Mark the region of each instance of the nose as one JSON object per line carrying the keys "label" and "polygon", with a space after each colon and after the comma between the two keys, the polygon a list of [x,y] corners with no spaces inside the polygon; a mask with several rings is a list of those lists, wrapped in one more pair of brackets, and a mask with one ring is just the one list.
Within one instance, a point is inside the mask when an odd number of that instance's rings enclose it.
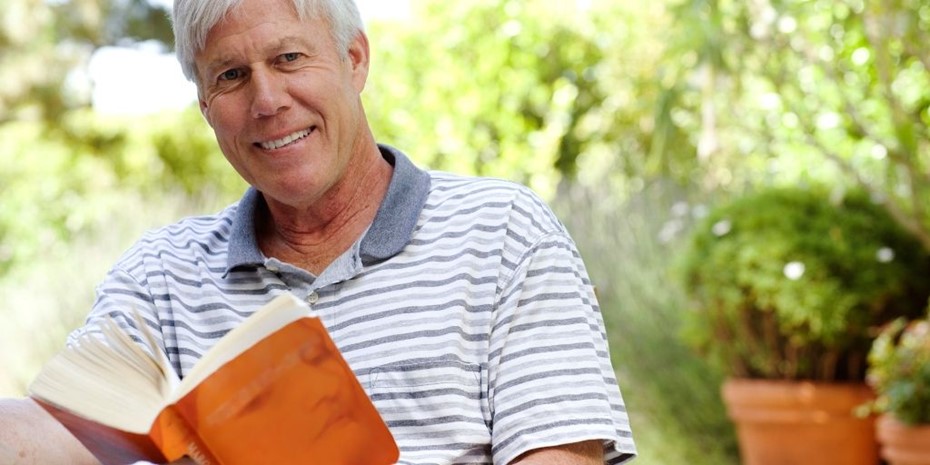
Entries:
{"label": "nose", "polygon": [[272,116],[280,113],[288,108],[291,100],[288,92],[286,79],[279,73],[269,70],[253,69],[250,81],[253,93],[250,112],[253,118],[260,118]]}

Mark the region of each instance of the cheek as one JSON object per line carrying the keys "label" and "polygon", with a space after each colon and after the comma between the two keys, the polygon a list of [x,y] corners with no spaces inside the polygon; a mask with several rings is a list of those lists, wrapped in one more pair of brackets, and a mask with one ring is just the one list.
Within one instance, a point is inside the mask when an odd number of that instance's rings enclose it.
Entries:
{"label": "cheek", "polygon": [[201,101],[201,109],[208,123],[215,131],[220,132],[231,130],[236,130],[237,125],[241,124],[241,119],[240,115],[245,104],[238,95],[231,93],[220,93],[207,98],[207,101]]}
{"label": "cheek", "polygon": [[240,132],[241,124],[232,112],[226,111],[221,107],[212,107],[207,113],[207,120],[214,132],[219,142],[223,143],[224,140],[228,141],[231,136]]}
{"label": "cheek", "polygon": [[213,118],[211,124],[217,144],[221,151],[230,163],[236,165],[238,160],[242,158],[243,148],[239,142],[237,135],[242,133],[233,128],[229,122],[222,119]]}

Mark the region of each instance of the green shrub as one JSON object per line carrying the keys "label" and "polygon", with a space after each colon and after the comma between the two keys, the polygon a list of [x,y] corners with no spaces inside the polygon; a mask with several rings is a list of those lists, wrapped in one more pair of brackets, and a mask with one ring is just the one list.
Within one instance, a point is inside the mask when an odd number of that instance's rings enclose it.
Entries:
{"label": "green shrub", "polygon": [[876,339],[869,354],[868,382],[875,390],[878,396],[874,404],[875,409],[882,413],[889,413],[903,423],[911,425],[930,425],[930,315],[926,318],[909,322],[903,318],[899,318],[885,328]]}
{"label": "green shrub", "polygon": [[771,379],[850,380],[859,381],[865,378],[866,359],[875,328],[899,316],[916,317],[923,308],[930,288],[928,257],[919,244],[893,221],[881,206],[859,191],[832,197],[824,188],[770,188],[743,196],[713,210],[695,230],[682,262],[685,285],[694,310],[688,314],[686,336],[690,343],[732,376]]}

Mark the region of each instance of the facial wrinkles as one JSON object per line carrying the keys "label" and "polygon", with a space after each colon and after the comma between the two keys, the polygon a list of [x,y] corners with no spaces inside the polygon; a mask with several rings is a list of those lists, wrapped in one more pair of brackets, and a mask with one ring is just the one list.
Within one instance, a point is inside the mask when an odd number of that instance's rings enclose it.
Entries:
{"label": "facial wrinkles", "polygon": [[198,62],[207,64],[198,67],[201,81],[201,87],[208,98],[210,94],[216,92],[218,87],[218,76],[225,71],[235,68],[244,67],[252,63],[263,61],[265,50],[255,49],[255,44],[263,43],[259,38],[272,34],[281,28],[278,22],[270,20],[245,27],[238,24],[242,16],[238,14],[218,24],[210,33],[207,46],[198,55]]}
{"label": "facial wrinkles", "polygon": [[[214,129],[233,135],[228,130],[238,133],[239,147],[256,146],[268,150],[285,145],[307,134],[297,134],[307,128],[285,126],[283,120],[265,120],[260,127],[252,127],[251,136],[235,127],[245,122],[233,123],[226,108],[235,101],[246,103],[236,96],[242,87],[257,85],[253,80],[263,79],[266,72],[277,73],[275,61],[282,53],[297,52],[303,56],[308,68],[326,68],[325,77],[332,73],[342,73],[342,66],[348,66],[349,57],[337,51],[330,34],[307,35],[304,29],[308,24],[288,20],[280,21],[263,21],[257,24],[249,24],[245,8],[212,30],[208,48],[202,52],[200,62],[208,64],[201,68],[207,70],[210,81],[205,83],[204,110],[219,127],[214,124]],[[243,70],[246,74],[241,81],[217,85],[216,76],[224,71],[237,68]],[[281,73],[293,73],[298,68],[282,68]],[[227,95],[234,100],[219,102],[215,100]],[[333,54],[323,53],[322,47],[333,48]],[[314,117],[313,125],[317,126],[323,122]],[[286,74],[279,76],[272,74],[275,78],[289,79]],[[277,83],[287,87],[282,81]],[[278,129],[271,129],[272,124]]]}
{"label": "facial wrinkles", "polygon": [[[208,61],[204,74],[207,78],[202,85],[202,100],[210,106],[216,97],[236,88],[243,82],[228,83],[223,85],[216,80],[220,74],[230,69],[241,68],[248,73],[260,66],[273,66],[274,60],[286,53],[296,52],[300,54],[304,64],[290,70],[292,72],[303,67],[317,67],[336,68],[346,64],[348,58],[338,54],[330,59],[324,59],[319,44],[297,34],[287,35],[277,39],[261,49],[249,49],[256,44],[261,44],[261,35],[277,35],[288,26],[279,27],[276,23],[269,22],[258,25],[247,30],[218,37],[212,42],[214,46],[204,52],[204,61]],[[224,43],[248,43],[242,50],[230,52],[222,49]],[[217,49],[221,50],[212,61],[209,55]],[[249,40],[240,41],[243,36]]]}

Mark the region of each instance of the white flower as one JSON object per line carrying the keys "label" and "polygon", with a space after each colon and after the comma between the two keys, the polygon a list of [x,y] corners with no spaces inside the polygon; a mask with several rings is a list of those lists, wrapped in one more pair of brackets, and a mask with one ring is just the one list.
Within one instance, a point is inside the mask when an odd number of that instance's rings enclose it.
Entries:
{"label": "white flower", "polygon": [[888,247],[882,247],[877,251],[876,256],[877,261],[881,263],[889,263],[895,259],[895,254],[894,250]]}
{"label": "white flower", "polygon": [[732,229],[732,225],[731,220],[725,219],[720,221],[719,221],[712,226],[712,230],[713,234],[719,237],[723,236],[729,233]]}
{"label": "white flower", "polygon": [[804,274],[806,270],[805,266],[802,262],[794,261],[788,263],[784,266],[783,271],[784,275],[790,280],[795,281],[801,278]]}

